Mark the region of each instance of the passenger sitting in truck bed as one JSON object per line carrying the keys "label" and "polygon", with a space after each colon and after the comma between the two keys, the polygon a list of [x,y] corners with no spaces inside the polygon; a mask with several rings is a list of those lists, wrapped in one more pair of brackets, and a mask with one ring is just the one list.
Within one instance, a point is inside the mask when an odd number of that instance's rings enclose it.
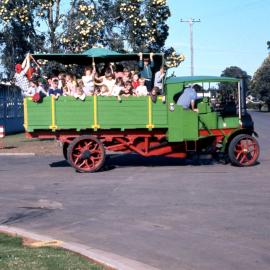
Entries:
{"label": "passenger sitting in truck bed", "polygon": [[159,88],[159,91],[162,95],[163,93],[163,81],[165,74],[164,68],[165,67],[161,66],[159,72],[158,70],[155,74],[154,82],[154,86]]}
{"label": "passenger sitting in truck bed", "polygon": [[104,84],[100,86],[99,95],[100,96],[109,96],[110,94],[109,87],[108,89],[107,85]]}
{"label": "passenger sitting in truck bed", "polygon": [[33,96],[37,91],[38,85],[38,81],[33,79],[32,78],[29,82],[30,85],[28,89],[27,95],[29,96]]}
{"label": "passenger sitting in truck bed", "polygon": [[153,103],[156,103],[158,94],[159,92],[159,88],[155,86],[154,86],[151,92],[150,91],[150,96]]}
{"label": "passenger sitting in truck bed", "polygon": [[85,68],[85,74],[86,75],[82,76],[82,79],[84,86],[83,90],[86,95],[93,95],[94,89],[94,81],[96,73],[95,65],[93,63],[93,67],[92,67],[89,66]]}
{"label": "passenger sitting in truck bed", "polygon": [[136,89],[135,91],[137,96],[147,96],[148,94],[147,87],[145,85],[145,80],[144,78],[140,78],[139,81],[139,85]]}
{"label": "passenger sitting in truck bed", "polygon": [[48,95],[47,91],[46,90],[46,80],[44,78],[40,77],[36,80],[38,81],[37,93],[39,93],[42,98]]}
{"label": "passenger sitting in truck bed", "polygon": [[129,69],[128,68],[124,68],[123,73],[123,77],[122,78],[124,83],[131,80],[131,74]]}
{"label": "passenger sitting in truck bed", "polygon": [[113,89],[113,87],[115,84],[115,80],[112,73],[110,72],[106,72],[104,76],[96,78],[100,81],[99,83],[95,83],[95,85],[101,86],[102,85],[106,85],[108,87],[109,91],[109,93],[111,93]]}
{"label": "passenger sitting in truck bed", "polygon": [[59,97],[59,96],[63,95],[63,90],[58,88],[58,85],[59,81],[57,76],[54,76],[50,79],[49,80],[50,86],[48,91],[48,95],[50,96],[54,96],[57,100]]}
{"label": "passenger sitting in truck bed", "polygon": [[83,89],[84,88],[84,84],[82,80],[80,79],[81,80],[77,80],[76,91],[76,93],[74,95],[75,98],[84,101],[86,96]]}
{"label": "passenger sitting in truck bed", "polygon": [[59,81],[58,86],[59,89],[63,89],[66,85],[66,74],[64,73],[59,73],[58,76]]}
{"label": "passenger sitting in truck bed", "polygon": [[100,96],[100,87],[99,86],[95,86],[93,95],[96,96]]}
{"label": "passenger sitting in truck bed", "polygon": [[42,101],[45,96],[46,98],[47,94],[47,93],[45,89],[46,82],[43,78],[39,77],[35,77],[37,78],[33,78],[30,80],[30,84],[33,90],[32,101],[37,102],[37,103]]}
{"label": "passenger sitting in truck bed", "polygon": [[132,86],[135,90],[139,85],[139,75],[136,73],[134,73],[132,77]]}
{"label": "passenger sitting in truck bed", "polygon": [[127,97],[131,96],[133,95],[132,86],[130,81],[127,81],[124,86],[123,90],[120,92],[120,96]]}
{"label": "passenger sitting in truck bed", "polygon": [[76,94],[76,89],[77,85],[75,76],[73,74],[69,73],[67,73],[65,78],[67,90],[67,94],[71,96],[74,96],[75,92]]}
{"label": "passenger sitting in truck bed", "polygon": [[114,85],[110,94],[112,96],[119,96],[119,95],[121,91],[121,89],[122,91],[124,87],[124,83],[121,77],[117,77],[119,78],[116,78],[115,85]]}
{"label": "passenger sitting in truck bed", "polygon": [[177,105],[181,105],[184,109],[190,109],[190,108],[194,111],[198,112],[198,109],[195,108],[195,102],[197,98],[197,93],[201,88],[201,86],[197,84],[190,86],[184,89],[184,91],[179,98],[177,102]]}

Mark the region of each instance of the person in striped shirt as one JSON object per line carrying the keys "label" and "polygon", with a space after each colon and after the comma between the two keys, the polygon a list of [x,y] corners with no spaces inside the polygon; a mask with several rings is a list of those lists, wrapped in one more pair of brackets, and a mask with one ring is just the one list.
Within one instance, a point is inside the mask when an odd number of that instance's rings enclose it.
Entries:
{"label": "person in striped shirt", "polygon": [[15,69],[15,76],[14,74],[15,85],[18,86],[21,90],[22,96],[28,96],[32,95],[32,89],[30,88],[30,84],[26,75],[26,74],[30,67],[30,54],[28,53],[22,64],[16,64]]}

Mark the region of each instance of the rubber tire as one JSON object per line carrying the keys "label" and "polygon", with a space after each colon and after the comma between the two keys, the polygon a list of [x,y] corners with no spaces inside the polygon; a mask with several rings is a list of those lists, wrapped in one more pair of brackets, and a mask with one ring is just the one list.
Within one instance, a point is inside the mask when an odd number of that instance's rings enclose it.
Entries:
{"label": "rubber tire", "polygon": [[[84,135],[76,138],[70,143],[67,149],[67,159],[69,163],[77,172],[84,173],[91,173],[99,171],[103,166],[105,162],[106,156],[106,152],[103,143],[94,136],[90,135]],[[100,163],[97,167],[92,170],[86,171],[87,170],[83,170],[75,166],[74,166],[73,162],[71,158],[71,155],[73,151],[74,146],[80,141],[83,140],[87,140],[85,139],[90,139],[96,141],[100,146],[102,153],[102,158]]]}
{"label": "rubber tire", "polygon": [[[258,142],[254,137],[247,134],[239,134],[233,138],[229,144],[228,151],[228,153],[229,159],[232,165],[240,167],[246,167],[253,166],[258,163],[257,162],[257,161],[260,154],[260,148]],[[235,155],[234,151],[235,147],[239,142],[241,140],[245,138],[249,138],[253,140],[257,145],[258,153],[256,159],[252,162],[254,163],[248,164],[243,164],[238,161],[235,157]]]}
{"label": "rubber tire", "polygon": [[63,142],[63,155],[66,161],[67,160],[68,162],[68,159],[67,154],[68,156],[67,151],[69,144],[65,142],[64,144]]}

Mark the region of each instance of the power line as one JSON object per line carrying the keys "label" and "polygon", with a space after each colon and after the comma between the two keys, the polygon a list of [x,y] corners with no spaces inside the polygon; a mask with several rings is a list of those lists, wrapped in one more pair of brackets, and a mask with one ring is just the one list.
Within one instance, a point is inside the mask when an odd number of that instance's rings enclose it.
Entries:
{"label": "power line", "polygon": [[198,22],[202,22],[201,21],[200,19],[196,20],[191,18],[188,20],[186,20],[180,19],[180,22],[189,23],[190,31],[190,43],[191,59],[191,76],[195,75],[194,74],[194,56],[193,39],[193,24]]}

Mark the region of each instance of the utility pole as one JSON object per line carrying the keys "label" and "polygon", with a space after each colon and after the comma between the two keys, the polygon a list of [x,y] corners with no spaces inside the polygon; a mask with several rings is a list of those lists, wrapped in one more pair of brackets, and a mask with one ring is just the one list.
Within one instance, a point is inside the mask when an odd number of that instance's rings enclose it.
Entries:
{"label": "utility pole", "polygon": [[185,20],[181,19],[180,22],[182,22],[189,23],[190,31],[190,43],[191,59],[191,76],[195,75],[194,74],[194,56],[193,39],[193,24],[198,22],[202,22],[201,21],[200,19],[196,20],[191,18],[189,20]]}

